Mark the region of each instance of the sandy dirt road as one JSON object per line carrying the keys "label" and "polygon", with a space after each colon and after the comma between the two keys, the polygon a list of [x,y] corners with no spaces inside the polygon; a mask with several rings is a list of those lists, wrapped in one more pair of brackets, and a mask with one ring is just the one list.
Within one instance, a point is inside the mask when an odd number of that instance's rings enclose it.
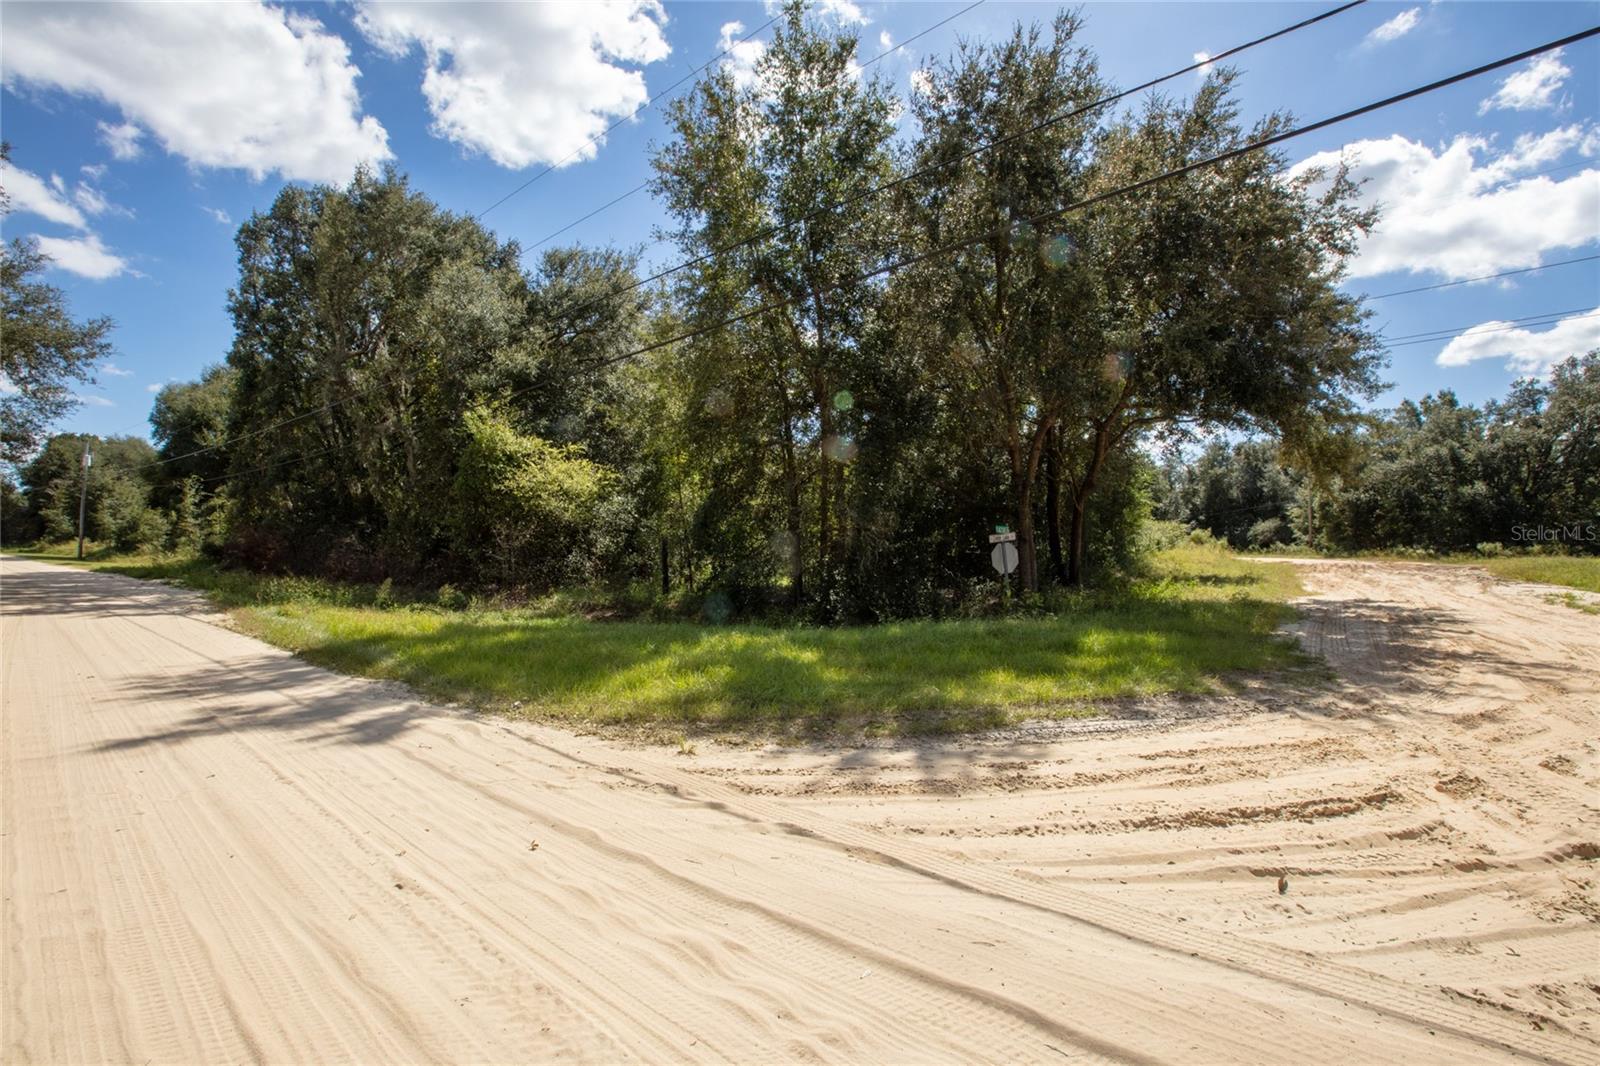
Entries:
{"label": "sandy dirt road", "polygon": [[1442,567],[1313,564],[1303,636],[1343,677],[1330,693],[1265,694],[1104,727],[1041,726],[963,742],[804,749],[711,747],[693,758],[429,706],[387,686],[335,676],[217,625],[193,596],[157,585],[4,559],[0,564],[4,1061],[67,1063],[683,1061],[1240,1062],[1594,1062],[1600,1059],[1595,718],[1600,710],[1600,623],[1533,590]]}

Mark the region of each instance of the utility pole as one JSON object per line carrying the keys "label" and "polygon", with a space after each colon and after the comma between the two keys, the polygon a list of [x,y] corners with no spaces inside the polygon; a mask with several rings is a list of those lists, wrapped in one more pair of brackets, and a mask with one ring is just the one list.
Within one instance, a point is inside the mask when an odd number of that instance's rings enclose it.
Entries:
{"label": "utility pole", "polygon": [[77,553],[77,558],[82,561],[84,554],[87,480],[92,460],[92,454],[90,444],[86,441],[81,463],[82,470],[80,491],[79,530]]}

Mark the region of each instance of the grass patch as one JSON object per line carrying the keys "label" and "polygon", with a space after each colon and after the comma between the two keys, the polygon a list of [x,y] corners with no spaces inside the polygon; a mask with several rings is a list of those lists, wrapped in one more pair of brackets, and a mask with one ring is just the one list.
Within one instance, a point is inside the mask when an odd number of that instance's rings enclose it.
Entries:
{"label": "grass patch", "polygon": [[1528,555],[1484,558],[1462,557],[1460,561],[1486,568],[1497,576],[1514,581],[1544,583],[1600,593],[1600,556],[1567,556]]}
{"label": "grass patch", "polygon": [[[963,731],[998,726],[1027,716],[1093,714],[1095,703],[1116,698],[1219,691],[1230,676],[1298,666],[1304,660],[1275,629],[1293,613],[1284,601],[1302,591],[1292,568],[1238,560],[1220,546],[1181,545],[1156,555],[1147,576],[1119,590],[1063,597],[1051,611],[1001,619],[900,622],[867,627],[815,628],[646,621],[600,622],[536,611],[405,604],[378,606],[373,588],[223,571],[199,559],[98,556],[84,565],[203,589],[248,631],[312,661],[344,672],[402,681],[433,697],[573,723],[624,725],[685,733],[718,732],[817,735],[859,730],[879,734]],[[58,553],[40,552],[29,557],[60,563]]]}
{"label": "grass patch", "polygon": [[1436,555],[1421,551],[1362,552],[1352,555],[1318,553],[1301,545],[1250,553],[1263,558],[1348,559],[1367,561],[1418,562],[1480,567],[1505,580],[1549,584],[1600,593],[1600,556],[1575,556],[1532,554],[1510,555],[1484,555],[1469,553]]}

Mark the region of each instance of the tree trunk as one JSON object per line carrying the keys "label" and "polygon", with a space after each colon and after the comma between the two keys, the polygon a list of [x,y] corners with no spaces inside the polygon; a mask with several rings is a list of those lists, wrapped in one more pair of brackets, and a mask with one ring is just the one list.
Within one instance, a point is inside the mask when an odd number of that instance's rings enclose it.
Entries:
{"label": "tree trunk", "polygon": [[1056,581],[1064,581],[1067,573],[1063,553],[1061,530],[1062,509],[1061,490],[1061,462],[1059,436],[1059,427],[1052,427],[1046,451],[1047,532],[1052,571]]}
{"label": "tree trunk", "polygon": [[825,388],[817,383],[813,388],[813,400],[818,411],[819,450],[818,519],[819,523],[818,562],[821,592],[825,604],[831,591],[832,523],[832,497],[831,490],[834,460],[828,453],[830,448],[837,448],[830,440],[833,434],[833,418]]}
{"label": "tree trunk", "polygon": [[1081,588],[1085,579],[1086,507],[1088,492],[1083,492],[1074,494],[1070,533],[1070,554],[1067,572],[1067,585],[1076,588]]}
{"label": "tree trunk", "polygon": [[1032,511],[1032,486],[1030,482],[1018,488],[1016,495],[1016,510],[1019,588],[1029,592],[1036,592],[1038,588],[1037,557],[1034,540],[1034,527]]}
{"label": "tree trunk", "polygon": [[1093,445],[1082,479],[1075,486],[1072,503],[1073,511],[1071,526],[1068,585],[1081,588],[1085,581],[1086,565],[1086,513],[1087,501],[1094,488],[1098,472],[1102,466],[1111,442],[1110,419],[1097,428]]}

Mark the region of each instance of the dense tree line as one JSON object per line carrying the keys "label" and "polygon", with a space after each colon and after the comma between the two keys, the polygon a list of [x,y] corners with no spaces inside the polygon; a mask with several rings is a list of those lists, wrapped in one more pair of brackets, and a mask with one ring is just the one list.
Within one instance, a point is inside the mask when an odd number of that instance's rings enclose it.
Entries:
{"label": "dense tree line", "polygon": [[[360,578],[540,587],[571,581],[642,580],[714,594],[737,611],[781,608],[823,620],[938,614],[992,583],[986,534],[998,523],[1017,530],[1022,589],[1078,583],[1126,564],[1157,480],[1141,445],[1201,428],[1271,434],[1309,454],[1349,423],[1376,386],[1377,347],[1355,302],[1337,291],[1344,263],[1371,222],[1342,172],[1288,176],[1280,154],[1254,151],[1124,196],[1115,191],[1284,129],[1286,115],[1243,124],[1225,71],[1214,72],[1189,100],[1153,97],[1127,112],[1086,107],[1110,91],[1072,13],[990,43],[969,43],[931,67],[908,103],[858,70],[855,38],[819,27],[791,3],[749,80],[719,70],[670,107],[653,183],[686,269],[648,280],[626,252],[577,248],[549,251],[527,270],[518,247],[435,205],[394,172],[358,174],[348,187],[289,187],[238,230],[239,276],[228,300],[236,337],[224,365],[159,395],[152,417],[157,460],[139,472],[169,524],[246,564]],[[30,502],[43,478],[23,477]]]}
{"label": "dense tree line", "polygon": [[1547,380],[1518,380],[1505,398],[1474,408],[1447,390],[1369,417],[1346,441],[1334,469],[1313,469],[1268,441],[1213,443],[1190,462],[1168,462],[1158,479],[1156,514],[1208,530],[1238,547],[1267,547],[1292,541],[1336,551],[1412,549],[1434,552],[1541,548],[1600,553],[1600,351],[1559,363]]}

